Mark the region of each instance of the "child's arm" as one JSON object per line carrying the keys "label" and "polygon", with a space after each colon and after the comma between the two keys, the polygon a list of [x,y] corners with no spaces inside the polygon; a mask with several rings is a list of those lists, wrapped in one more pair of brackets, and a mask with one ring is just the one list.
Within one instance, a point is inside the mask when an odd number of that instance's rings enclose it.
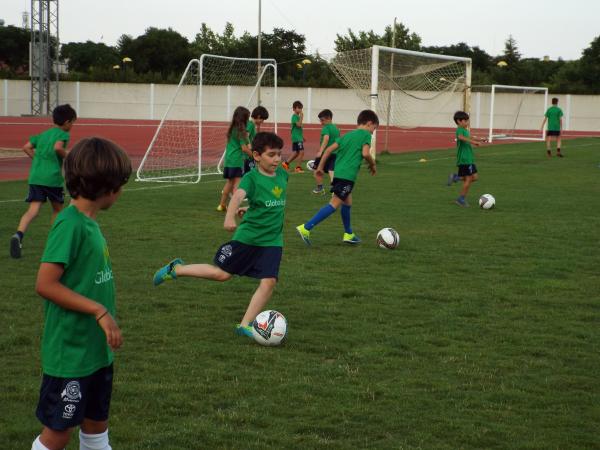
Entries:
{"label": "child's arm", "polygon": [[241,146],[242,152],[250,156],[251,157],[253,157],[253,154],[251,149],[250,144],[242,144]]}
{"label": "child's arm", "polygon": [[300,128],[302,128],[303,124],[303,112],[302,110],[298,113],[299,119],[297,123],[296,121],[296,126]]}
{"label": "child's arm", "polygon": [[318,157],[321,156],[327,147],[328,142],[329,144],[329,140],[330,136],[329,135],[325,135],[322,142],[319,150],[316,156]]}
{"label": "child's arm", "polygon": [[547,118],[545,115],[541,126],[542,131],[544,128],[544,126],[547,120]]}
{"label": "child's arm", "polygon": [[371,155],[370,150],[370,145],[368,144],[364,144],[362,150],[362,155],[364,159],[368,162],[371,175],[376,175],[377,171],[376,169],[376,165],[375,161]]}
{"label": "child's arm", "polygon": [[334,142],[333,144],[326,148],[325,152],[322,155],[319,165],[316,170],[315,172],[322,175],[324,170],[325,164],[331,153],[339,148],[339,144]]}
{"label": "child's arm", "polygon": [[487,140],[484,138],[480,138],[473,136],[469,137],[462,135],[458,135],[457,139],[462,141],[467,142],[476,146],[480,146],[482,142],[483,143]]}
{"label": "child's arm", "polygon": [[64,271],[64,265],[53,263],[41,263],[36,282],[36,291],[39,295],[65,309],[87,314],[94,315],[98,324],[102,329],[106,336],[108,345],[114,350],[119,348],[122,344],[123,340],[121,332],[114,319],[104,306],[86,297],[79,294],[60,283],[60,279]]}
{"label": "child's arm", "polygon": [[35,151],[35,149],[33,145],[29,140],[23,147],[22,149],[24,153],[26,153],[29,157],[33,159]]}
{"label": "child's arm", "polygon": [[64,141],[57,141],[54,146],[54,147],[55,152],[63,159],[67,157],[66,145]]}
{"label": "child's arm", "polygon": [[234,231],[237,227],[237,223],[235,217],[239,212],[239,207],[241,203],[246,196],[246,191],[238,187],[231,199],[228,206],[226,215],[224,223],[224,228],[228,231]]}

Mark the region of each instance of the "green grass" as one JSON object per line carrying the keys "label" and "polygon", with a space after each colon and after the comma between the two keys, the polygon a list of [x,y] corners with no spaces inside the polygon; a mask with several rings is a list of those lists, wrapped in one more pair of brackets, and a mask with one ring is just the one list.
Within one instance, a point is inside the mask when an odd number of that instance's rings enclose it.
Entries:
{"label": "green grass", "polygon": [[[480,178],[468,195],[473,207],[465,210],[453,204],[459,186],[445,187],[445,181],[454,164],[453,150],[381,156],[378,177],[361,172],[354,195],[353,226],[364,242],[358,247],[343,246],[339,213],[313,230],[313,248],[305,248],[293,228],[313,215],[326,199],[311,195],[311,175],[290,175],[285,231],[285,246],[278,287],[269,306],[284,313],[289,321],[289,340],[283,348],[264,348],[233,336],[233,326],[240,319],[257,283],[240,277],[224,284],[188,278],[154,289],[150,278],[157,268],[177,255],[187,262],[210,262],[218,246],[230,237],[222,228],[222,216],[215,212],[222,181],[171,187],[131,182],[117,204],[98,218],[109,244],[117,286],[119,321],[126,341],[116,358],[110,433],[114,449],[186,449],[209,448],[252,449],[348,449],[352,448],[413,449],[600,448],[598,437],[600,418],[600,323],[598,291],[600,284],[600,141],[582,138],[564,143],[565,159],[546,159],[542,144],[492,146],[476,150]],[[43,303],[34,291],[35,277],[48,228],[48,207],[29,230],[21,261],[8,258],[8,240],[26,206],[21,202],[5,202],[25,197],[26,182],[2,183],[0,227],[7,248],[0,259],[2,274],[0,350],[2,357],[0,416],[0,448],[28,448],[41,427],[34,416],[41,374],[39,354]],[[389,225],[399,231],[402,241],[396,251],[379,250],[374,243],[377,231]],[[497,208],[486,212],[474,206],[483,192],[496,196]],[[69,448],[78,449],[75,437]]]}

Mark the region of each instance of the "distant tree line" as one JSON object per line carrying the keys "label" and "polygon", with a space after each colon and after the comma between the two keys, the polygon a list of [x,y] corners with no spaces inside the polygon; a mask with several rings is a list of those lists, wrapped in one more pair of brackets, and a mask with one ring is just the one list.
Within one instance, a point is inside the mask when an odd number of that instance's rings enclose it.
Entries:
{"label": "distant tree line", "polygon": [[[61,74],[61,79],[76,81],[177,83],[189,60],[205,53],[252,58],[257,54],[257,36],[246,32],[236,37],[232,23],[227,23],[222,33],[215,32],[204,23],[192,42],[173,29],[148,28],[141,36],[122,35],[115,46],[90,41],[65,43],[61,46],[60,59],[67,64],[68,74]],[[420,36],[401,24],[396,24],[395,47],[432,53],[469,57],[473,60],[473,85],[502,84],[536,86],[544,86],[557,93],[600,94],[600,36],[594,39],[578,60],[566,61],[560,59],[556,61],[522,57],[514,37],[508,36],[502,55],[492,56],[477,46],[472,47],[462,42],[446,46],[423,46]],[[323,55],[307,53],[305,36],[293,30],[274,28],[271,33],[263,33],[261,43],[263,57],[277,59],[279,86],[344,87],[329,68]],[[0,26],[0,78],[27,78],[30,34],[28,30],[12,26]],[[355,32],[349,29],[346,34],[338,34],[334,42],[336,52],[367,48],[373,45],[391,46],[393,30],[389,25],[380,35],[371,30]]]}

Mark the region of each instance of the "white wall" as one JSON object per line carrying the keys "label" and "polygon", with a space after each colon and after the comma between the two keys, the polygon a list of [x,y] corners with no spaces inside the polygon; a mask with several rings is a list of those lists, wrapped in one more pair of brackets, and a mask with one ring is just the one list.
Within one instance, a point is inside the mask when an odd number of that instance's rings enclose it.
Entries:
{"label": "white wall", "polygon": [[[59,88],[60,103],[69,103],[76,108],[79,117],[121,119],[161,119],[177,90],[176,85],[72,82],[61,82]],[[292,101],[299,100],[305,105],[305,123],[318,123],[317,115],[322,109],[329,108],[334,112],[334,121],[339,124],[354,124],[359,111],[367,106],[353,91],[345,89],[297,88],[285,87],[277,89],[277,109],[278,123],[289,123]],[[558,95],[561,107],[565,113],[564,123],[565,129],[579,131],[600,131],[600,96]],[[203,89],[203,119],[213,121],[227,121],[236,106],[247,102],[252,89],[247,87],[210,86]],[[415,103],[408,108],[410,112],[401,119],[412,126],[453,127],[452,114],[460,107],[462,94],[457,93],[440,105],[441,110],[432,113],[427,111],[431,103],[425,102]],[[17,116],[30,114],[30,82],[19,80],[0,80],[0,115]],[[180,92],[170,115],[176,119],[198,120],[196,87],[185,86]],[[520,94],[498,94],[496,98],[495,119],[498,125],[511,122],[514,116],[515,105],[519,102]],[[472,97],[472,125],[487,128],[489,121],[489,93],[474,93]],[[538,129],[543,119],[543,105],[534,103],[521,108],[519,127],[527,129]],[[274,93],[272,89],[261,88],[261,99],[274,119]],[[400,101],[401,97],[397,92],[393,99]],[[385,125],[386,117],[380,117],[380,122]]]}

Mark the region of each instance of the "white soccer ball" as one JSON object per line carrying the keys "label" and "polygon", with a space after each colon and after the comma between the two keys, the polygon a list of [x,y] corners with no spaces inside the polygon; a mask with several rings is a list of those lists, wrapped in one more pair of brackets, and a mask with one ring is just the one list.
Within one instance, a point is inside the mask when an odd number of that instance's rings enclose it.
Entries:
{"label": "white soccer ball", "polygon": [[383,228],[378,232],[377,237],[377,243],[380,248],[389,249],[395,249],[399,245],[400,239],[399,234],[392,228]]}
{"label": "white soccer ball", "polygon": [[479,204],[480,208],[488,210],[494,208],[495,204],[495,198],[490,194],[483,194],[479,199]]}
{"label": "white soccer ball", "polygon": [[277,346],[283,344],[287,336],[287,321],[283,315],[277,311],[273,310],[266,310],[257,315],[256,319],[252,323],[252,333],[255,340],[258,343],[265,346]]}
{"label": "white soccer ball", "polygon": [[315,162],[315,160],[309,160],[308,162],[307,160],[306,166],[308,170],[313,171],[316,169]]}

